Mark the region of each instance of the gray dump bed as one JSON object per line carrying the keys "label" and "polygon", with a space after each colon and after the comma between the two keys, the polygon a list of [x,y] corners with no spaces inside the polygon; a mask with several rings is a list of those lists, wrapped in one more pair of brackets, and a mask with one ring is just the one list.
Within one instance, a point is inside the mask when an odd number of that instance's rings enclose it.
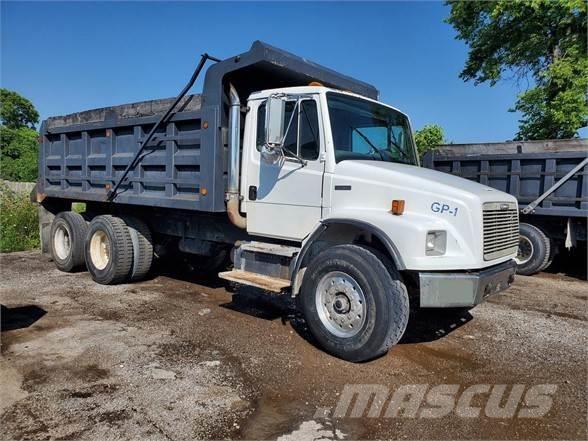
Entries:
{"label": "gray dump bed", "polygon": [[[113,202],[149,206],[216,212],[225,211],[224,196],[226,181],[226,151],[228,116],[226,94],[229,82],[235,86],[243,104],[251,92],[273,88],[306,85],[315,80],[327,86],[351,91],[374,99],[378,99],[378,91],[373,86],[346,76],[279,49],[258,41],[247,52],[212,65],[207,70],[202,94],[186,97],[168,122],[161,127],[140,156],[140,160],[121,185]],[[142,102],[92,110],[47,119],[41,126],[41,145],[39,151],[39,174],[37,189],[44,197],[88,201],[106,201],[108,189],[114,186],[138,151],[140,143],[172,102],[172,98]]]}
{"label": "gray dump bed", "polygon": [[[516,197],[521,208],[534,201],[583,161],[588,155],[588,141],[580,138],[570,140],[556,140],[475,144],[456,144],[439,146],[434,152],[427,153],[423,159],[424,166],[479,182],[510,194]],[[534,210],[535,214],[559,216],[584,217],[588,216],[588,166],[584,166],[560,187],[542,201]]]}

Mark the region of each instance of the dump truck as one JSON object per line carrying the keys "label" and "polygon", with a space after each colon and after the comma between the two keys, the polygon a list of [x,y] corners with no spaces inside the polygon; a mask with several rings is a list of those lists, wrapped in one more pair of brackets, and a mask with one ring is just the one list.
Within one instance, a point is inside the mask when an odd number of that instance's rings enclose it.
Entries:
{"label": "dump truck", "polygon": [[[49,118],[42,123],[38,180],[35,196],[40,205],[40,226],[43,250],[51,255],[58,269],[68,272],[86,268],[96,283],[113,284],[143,280],[155,259],[165,259],[177,252],[191,256],[227,281],[295,297],[317,345],[336,356],[356,363],[378,357],[399,341],[407,326],[411,306],[426,308],[472,308],[489,296],[508,288],[513,283],[518,242],[518,208],[516,199],[509,194],[457,177],[420,167],[408,117],[399,110],[378,101],[379,91],[373,86],[259,41],[244,53],[221,60],[204,53],[186,87],[175,98],[122,105]],[[207,63],[202,95],[187,94]],[[86,203],[83,215],[72,211],[72,202]],[[228,255],[232,266],[224,267]]]}
{"label": "dump truck", "polygon": [[518,200],[520,211],[520,235],[518,252],[516,258],[518,274],[531,275],[547,269],[560,251],[578,246],[586,247],[588,208],[588,139],[563,139],[559,140],[515,141],[496,143],[460,144],[442,145],[424,155],[423,166],[475,181],[510,194]]}

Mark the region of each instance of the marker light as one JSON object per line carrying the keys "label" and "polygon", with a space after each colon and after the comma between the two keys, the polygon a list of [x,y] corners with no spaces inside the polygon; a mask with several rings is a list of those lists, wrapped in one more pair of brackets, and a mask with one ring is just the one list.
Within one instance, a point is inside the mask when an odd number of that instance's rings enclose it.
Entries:
{"label": "marker light", "polygon": [[404,211],[405,205],[405,200],[393,200],[392,202],[392,206],[391,210],[392,214],[397,215],[402,215]]}

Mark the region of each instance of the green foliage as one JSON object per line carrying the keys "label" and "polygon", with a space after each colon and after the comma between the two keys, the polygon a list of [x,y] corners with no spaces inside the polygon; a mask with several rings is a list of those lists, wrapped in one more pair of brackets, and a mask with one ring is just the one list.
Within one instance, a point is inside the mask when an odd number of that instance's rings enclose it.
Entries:
{"label": "green foliage", "polygon": [[30,101],[17,93],[0,87],[0,118],[2,125],[11,128],[16,128],[25,127],[34,128],[39,119],[39,115],[34,106]]}
{"label": "green foliage", "polygon": [[36,131],[27,127],[11,128],[0,126],[0,178],[13,181],[26,181],[30,182],[35,181],[37,176],[38,134]]}
{"label": "green foliage", "polygon": [[533,87],[520,94],[514,108],[523,114],[517,136],[520,139],[568,138],[576,135],[578,129],[586,125],[588,116],[588,107],[586,101],[586,90],[588,74],[588,63],[586,59],[588,33],[587,28],[587,5],[583,0],[469,1],[448,0],[452,12],[447,20],[457,31],[457,38],[465,41],[470,49],[466,63],[459,77],[467,81],[473,80],[475,84],[489,82],[491,86],[503,79],[513,78],[519,81],[526,79],[534,83]]}
{"label": "green foliage", "polygon": [[33,249],[39,247],[38,218],[37,207],[31,203],[27,193],[16,193],[5,187],[0,187],[0,252],[9,252]]}
{"label": "green foliage", "polygon": [[441,126],[434,124],[427,124],[422,128],[414,133],[414,139],[417,146],[418,153],[421,156],[428,151],[433,149],[437,146],[445,143],[445,140],[443,128]]}
{"label": "green foliage", "polygon": [[541,85],[530,89],[520,95],[514,109],[523,114],[517,139],[544,139],[555,138],[560,139],[571,138],[575,136],[578,128],[585,126],[588,113],[588,105],[585,94],[588,87],[588,59],[583,59],[576,61],[567,58],[557,60],[541,74]]}
{"label": "green foliage", "polygon": [[37,167],[38,135],[34,128],[39,119],[39,115],[30,101],[14,92],[6,89],[0,89],[0,117],[1,121],[0,130],[0,178],[15,181],[34,181],[37,176]]}
{"label": "green foliage", "polygon": [[80,214],[84,213],[86,210],[86,203],[80,202],[73,202],[72,205],[72,211],[73,211]]}

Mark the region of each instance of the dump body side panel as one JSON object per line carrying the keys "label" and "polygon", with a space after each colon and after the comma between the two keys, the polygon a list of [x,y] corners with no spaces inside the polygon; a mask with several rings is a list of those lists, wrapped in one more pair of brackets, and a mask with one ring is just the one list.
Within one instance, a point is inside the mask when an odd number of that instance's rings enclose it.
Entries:
{"label": "dump body side panel", "polygon": [[[517,198],[521,209],[534,201],[588,156],[586,149],[580,149],[569,151],[550,151],[527,153],[516,153],[516,146],[513,153],[483,154],[459,154],[463,151],[472,152],[473,148],[464,148],[460,150],[460,146],[442,146],[438,151],[426,153],[423,162],[425,167],[463,177],[508,193]],[[584,167],[534,209],[534,214],[551,216],[584,217],[588,216],[588,167]],[[498,151],[513,151],[510,145],[516,143],[505,143]]]}
{"label": "dump body side panel", "polygon": [[[55,127],[55,121],[50,119],[43,124],[41,132],[38,191],[46,196],[85,201],[105,201],[107,190],[114,185],[136,153],[141,142],[158,119],[158,115],[125,117],[112,108],[109,114],[102,109],[81,115],[69,116],[70,120],[77,118],[76,123],[60,127]],[[196,210],[201,209],[201,189],[206,188],[207,182],[202,179],[201,169],[208,167],[211,159],[201,153],[201,119],[199,110],[178,112],[157,131],[156,135],[142,153],[142,158],[121,187],[115,200],[119,203]]]}

